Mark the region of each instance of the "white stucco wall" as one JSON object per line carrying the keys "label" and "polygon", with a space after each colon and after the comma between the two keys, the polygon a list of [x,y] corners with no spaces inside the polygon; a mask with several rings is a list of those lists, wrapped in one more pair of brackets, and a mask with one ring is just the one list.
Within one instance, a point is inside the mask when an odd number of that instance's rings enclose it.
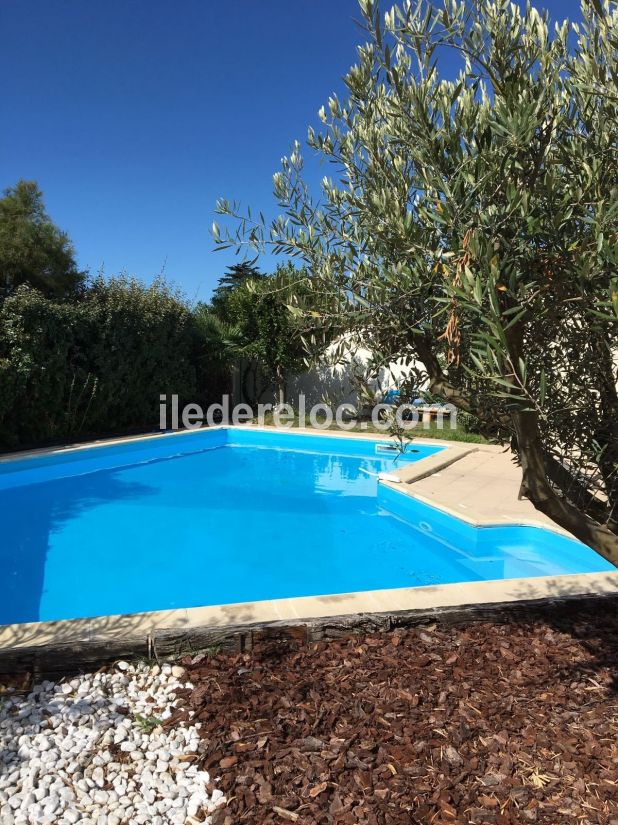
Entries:
{"label": "white stucco wall", "polygon": [[[315,404],[324,401],[336,405],[346,402],[354,404],[358,403],[357,391],[353,377],[355,371],[364,371],[371,359],[371,352],[365,348],[351,344],[345,344],[341,353],[341,342],[336,342],[328,348],[319,365],[300,375],[290,379],[288,383],[288,399],[294,407],[299,394],[305,394],[307,404]],[[397,386],[400,380],[408,376],[415,365],[405,365],[400,360],[392,363],[386,368],[381,368],[378,377],[368,382],[373,391],[383,393]]]}

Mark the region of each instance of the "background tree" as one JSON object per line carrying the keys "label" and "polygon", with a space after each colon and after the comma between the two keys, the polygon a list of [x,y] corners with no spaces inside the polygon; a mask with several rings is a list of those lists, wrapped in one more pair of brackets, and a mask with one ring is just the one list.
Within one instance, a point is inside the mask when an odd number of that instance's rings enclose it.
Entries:
{"label": "background tree", "polygon": [[298,314],[292,312],[290,304],[307,295],[307,272],[303,269],[296,269],[291,263],[277,266],[275,273],[270,278],[250,283],[246,288],[249,303],[253,297],[253,303],[249,315],[250,322],[256,332],[251,347],[251,351],[263,366],[276,388],[277,404],[282,405],[287,401],[287,383],[290,377],[305,371],[308,365],[309,351],[304,335],[305,329]]}
{"label": "background tree", "polygon": [[[582,5],[583,24],[550,26],[546,15],[529,6],[524,12],[507,0],[445,0],[443,8],[425,0],[405,3],[382,16],[374,0],[360,0],[370,41],[359,49],[359,61],[345,78],[350,98],[343,103],[333,96],[321,113],[324,133],[309,132],[308,144],[337,168],[337,183],[325,178],[320,203],[313,200],[302,177],[302,158],[298,144],[275,176],[275,190],[285,213],[267,227],[241,215],[235,206],[220,201],[219,211],[238,219],[237,231],[214,237],[223,245],[270,246],[306,261],[324,325],[345,325],[363,335],[368,345],[386,359],[402,357],[421,360],[431,393],[476,416],[488,434],[511,443],[522,469],[522,492],[541,511],[618,565],[618,407],[615,358],[618,347],[618,172],[615,135],[618,131],[618,77],[617,72],[618,8],[600,0]],[[439,77],[437,56],[446,50],[459,54],[461,69],[454,81]]]}
{"label": "background tree", "polygon": [[221,320],[228,320],[226,314],[228,298],[235,290],[248,282],[257,280],[265,276],[255,265],[247,261],[228,267],[223,276],[219,279],[218,284],[213,293],[211,301],[211,307]]}
{"label": "background tree", "polygon": [[85,273],[78,270],[73,247],[67,235],[52,222],[45,210],[42,193],[35,182],[20,180],[15,186],[5,190],[4,197],[0,199],[0,300],[5,298],[23,284],[31,285],[49,297],[62,299],[76,297],[84,283]]}
{"label": "background tree", "polygon": [[286,400],[286,388],[289,377],[307,369],[308,347],[304,334],[305,325],[289,305],[307,292],[307,272],[303,269],[298,269],[290,263],[279,265],[273,275],[247,280],[228,294],[225,305],[225,316],[236,331],[235,352],[244,358],[257,361],[268,379],[276,388],[277,402],[282,405]]}
{"label": "background tree", "polygon": [[218,377],[221,390],[221,396],[233,394],[233,372],[238,366],[243,354],[245,343],[241,329],[237,324],[225,320],[209,305],[205,303],[199,303],[193,313],[194,323],[199,342],[199,349],[196,357],[202,373],[205,375]]}

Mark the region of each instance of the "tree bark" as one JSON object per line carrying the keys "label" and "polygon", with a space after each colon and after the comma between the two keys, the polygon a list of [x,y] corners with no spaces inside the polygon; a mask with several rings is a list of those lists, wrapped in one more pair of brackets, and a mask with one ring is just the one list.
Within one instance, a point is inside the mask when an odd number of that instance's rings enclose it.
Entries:
{"label": "tree bark", "polygon": [[425,367],[429,381],[429,388],[432,393],[441,397],[452,403],[458,408],[477,417],[483,425],[485,437],[500,437],[512,431],[513,427],[510,416],[505,414],[489,414],[478,405],[473,398],[464,393],[447,379],[436,355],[431,341],[427,336],[415,335],[414,340],[414,346],[419,358]]}
{"label": "tree bark", "polygon": [[[538,412],[529,408],[524,399],[524,407],[515,407],[509,411],[515,431],[517,453],[522,470],[521,494],[528,498],[536,508],[597,552],[618,568],[618,536],[605,526],[589,517],[584,511],[570,503],[566,496],[557,494],[549,482],[546,454],[541,437]],[[506,329],[506,338],[510,362],[517,375],[519,385],[524,386],[526,377],[519,374],[524,336],[524,328],[521,322]]]}
{"label": "tree bark", "polygon": [[611,352],[608,342],[598,338],[595,342],[596,358],[596,367],[598,374],[599,400],[599,407],[601,415],[600,426],[595,436],[602,449],[602,453],[599,460],[599,467],[604,480],[605,490],[609,503],[610,518],[615,522],[618,518],[616,511],[618,492],[618,396]]}
{"label": "tree bark", "polygon": [[613,564],[618,567],[618,536],[605,527],[595,522],[556,493],[548,482],[545,464],[543,448],[539,430],[537,413],[525,410],[511,413],[516,432],[519,457],[522,469],[522,493],[533,503],[535,507]]}
{"label": "tree bark", "polygon": [[498,415],[493,421],[486,412],[475,407],[474,401],[449,382],[444,373],[430,341],[426,337],[416,336],[414,343],[417,352],[428,374],[430,390],[451,402],[457,407],[478,417],[490,429],[493,425],[494,432],[514,431],[517,442],[517,451],[522,469],[522,493],[540,511],[613,564],[618,567],[618,536],[605,526],[596,522],[555,492],[548,479],[548,470],[545,453],[540,436],[537,414],[533,411],[516,411],[506,415]]}
{"label": "tree bark", "polygon": [[286,381],[285,376],[280,369],[277,369],[276,377],[277,383],[277,404],[279,407],[283,406],[286,402]]}

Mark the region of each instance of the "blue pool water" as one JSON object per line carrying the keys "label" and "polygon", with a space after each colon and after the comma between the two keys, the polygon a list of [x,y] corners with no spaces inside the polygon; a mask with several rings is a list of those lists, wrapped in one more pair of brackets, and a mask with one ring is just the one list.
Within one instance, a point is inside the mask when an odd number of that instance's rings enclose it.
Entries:
{"label": "blue pool water", "polygon": [[69,451],[61,455],[17,460],[0,464],[0,515],[2,530],[0,553],[0,623],[61,619],[258,600],[476,580],[612,570],[610,565],[583,545],[547,531],[525,527],[474,528],[377,482],[375,474],[401,466],[402,461],[421,460],[442,448],[422,445],[401,459],[380,451],[379,442],[311,435],[229,429],[155,438],[126,444]]}

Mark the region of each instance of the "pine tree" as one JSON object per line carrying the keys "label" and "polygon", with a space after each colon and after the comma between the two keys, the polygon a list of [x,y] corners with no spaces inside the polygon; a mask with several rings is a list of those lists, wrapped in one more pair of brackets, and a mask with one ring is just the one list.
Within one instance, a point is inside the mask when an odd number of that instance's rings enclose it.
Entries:
{"label": "pine tree", "polygon": [[74,249],[68,235],[57,227],[46,213],[42,193],[34,181],[19,180],[15,186],[5,190],[4,197],[0,199],[0,301],[13,293],[21,284],[27,284],[39,290],[48,297],[59,299],[75,297],[84,283],[85,273],[78,270]]}

